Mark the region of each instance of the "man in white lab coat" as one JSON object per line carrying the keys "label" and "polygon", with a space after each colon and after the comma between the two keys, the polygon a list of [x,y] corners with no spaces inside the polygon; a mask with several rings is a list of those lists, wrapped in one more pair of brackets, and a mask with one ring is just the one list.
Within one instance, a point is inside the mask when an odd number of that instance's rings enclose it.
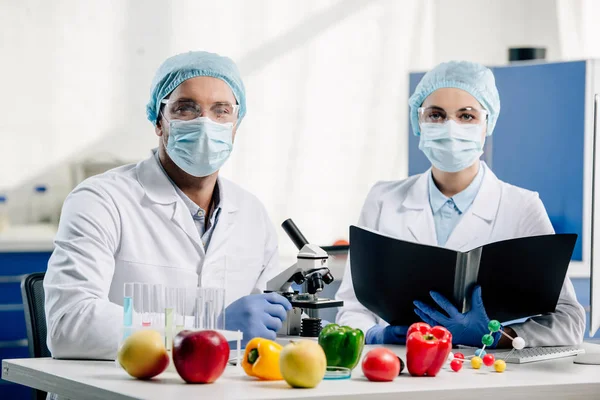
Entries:
{"label": "man in white lab coat", "polygon": [[125,282],[161,283],[165,286],[193,288],[200,287],[220,287],[226,290],[226,329],[243,331],[245,342],[256,336],[274,339],[291,304],[276,293],[262,294],[268,280],[280,273],[276,233],[264,207],[258,199],[235,184],[218,176],[219,170],[231,153],[236,132],[246,112],[245,90],[238,69],[230,59],[206,52],[192,52],[168,58],[158,70],[153,82],[147,114],[159,139],[159,148],[138,164],[124,166],[85,180],[65,200],[55,245],[44,281],[48,347],[55,358],[115,359],[118,337],[123,321],[123,294]]}
{"label": "man in white lab coat", "polygon": [[[441,64],[425,75],[409,100],[411,121],[414,133],[420,136],[420,147],[432,164],[432,168],[425,173],[401,181],[379,182],[371,190],[366,199],[358,224],[404,240],[458,250],[469,250],[487,243],[520,237],[553,234],[554,230],[538,194],[500,181],[486,164],[480,161],[486,135],[491,135],[500,111],[500,101],[492,71],[482,65],[466,62],[452,62]],[[567,277],[562,288],[555,312],[529,319],[525,322],[502,327],[509,335],[522,337],[528,346],[548,346],[581,344],[585,327],[585,314],[583,308],[577,301],[572,283]],[[451,331],[454,344],[481,346],[482,336],[487,333],[489,320],[482,299],[480,287],[472,292],[471,311],[464,314],[440,294],[431,292],[432,299],[439,307],[439,311],[422,302],[415,301],[415,313],[424,321],[432,325],[443,325]],[[337,316],[338,323],[364,329],[367,343],[405,343],[407,326],[391,326],[367,309],[357,300],[352,283],[351,269],[348,263],[337,297],[345,303]],[[493,346],[510,347],[512,342],[498,332],[495,336]]]}

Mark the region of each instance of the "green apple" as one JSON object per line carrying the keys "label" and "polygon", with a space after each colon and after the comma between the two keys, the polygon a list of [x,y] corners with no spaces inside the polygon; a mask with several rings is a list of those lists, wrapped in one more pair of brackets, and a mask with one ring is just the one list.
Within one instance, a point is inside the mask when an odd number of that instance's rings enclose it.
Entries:
{"label": "green apple", "polygon": [[289,385],[296,388],[314,388],[323,380],[326,370],[327,363],[325,354],[322,348],[316,341],[308,340],[302,340],[298,342],[292,342],[284,347],[280,354],[280,368],[282,376]]}

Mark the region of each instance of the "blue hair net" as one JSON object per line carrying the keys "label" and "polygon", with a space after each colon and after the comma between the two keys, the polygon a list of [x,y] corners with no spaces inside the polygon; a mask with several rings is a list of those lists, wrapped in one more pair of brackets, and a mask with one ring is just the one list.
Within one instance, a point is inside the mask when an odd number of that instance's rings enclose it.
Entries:
{"label": "blue hair net", "polygon": [[205,76],[221,79],[229,85],[240,107],[238,119],[238,125],[246,113],[246,105],[245,88],[238,69],[232,60],[214,53],[198,51],[179,54],[169,58],[161,65],[156,73],[152,83],[150,99],[146,107],[147,119],[156,125],[162,100],[183,82],[194,77]]}
{"label": "blue hair net", "polygon": [[457,88],[467,92],[477,99],[480,103],[488,112],[488,117],[487,136],[491,135],[494,129],[500,110],[500,100],[498,91],[495,84],[495,79],[491,70],[481,64],[464,61],[453,61],[440,64],[430,71],[423,77],[417,86],[414,93],[409,99],[410,113],[410,119],[413,131],[415,135],[420,136],[420,131],[418,117],[418,109],[429,95],[438,89],[443,88]]}

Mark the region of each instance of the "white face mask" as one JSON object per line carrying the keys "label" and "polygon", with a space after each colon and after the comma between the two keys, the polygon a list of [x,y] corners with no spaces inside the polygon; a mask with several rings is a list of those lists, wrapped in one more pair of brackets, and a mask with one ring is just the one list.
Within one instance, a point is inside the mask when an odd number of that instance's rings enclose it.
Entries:
{"label": "white face mask", "polygon": [[464,124],[459,124],[453,120],[449,120],[441,124],[439,123],[424,123],[420,124],[421,133],[420,138],[419,148],[427,157],[432,164],[441,171],[450,172],[458,172],[472,165],[483,153],[483,143],[482,136],[484,125]]}

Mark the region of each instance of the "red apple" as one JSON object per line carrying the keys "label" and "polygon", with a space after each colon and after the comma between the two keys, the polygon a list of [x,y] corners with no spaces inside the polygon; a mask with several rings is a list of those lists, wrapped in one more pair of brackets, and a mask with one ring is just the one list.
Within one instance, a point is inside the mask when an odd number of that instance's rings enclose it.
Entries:
{"label": "red apple", "polygon": [[177,334],[173,340],[173,360],[176,370],[183,380],[189,383],[211,383],[217,380],[222,374],[227,364],[230,353],[230,348],[224,336],[217,332],[209,330],[201,331],[193,331],[185,330]]}

